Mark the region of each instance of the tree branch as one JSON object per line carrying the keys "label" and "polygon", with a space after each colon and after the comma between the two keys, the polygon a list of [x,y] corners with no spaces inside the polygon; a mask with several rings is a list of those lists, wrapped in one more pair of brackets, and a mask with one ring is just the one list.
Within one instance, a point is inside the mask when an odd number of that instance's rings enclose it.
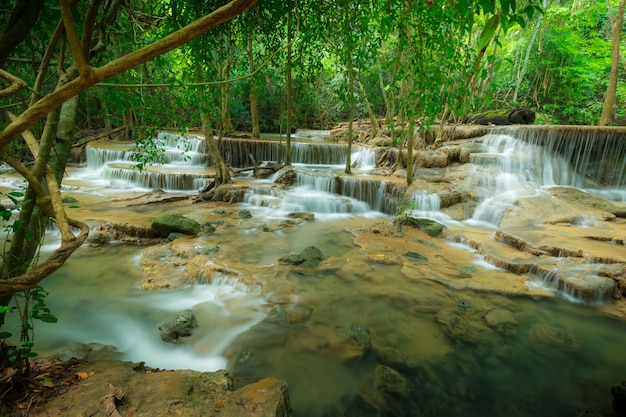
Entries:
{"label": "tree branch", "polygon": [[76,63],[79,73],[81,77],[89,78],[90,74],[92,71],[88,63],[77,34],[74,20],[72,14],[72,10],[66,0],[60,0],[59,2],[61,6],[62,16],[66,34],[72,51],[72,54]]}
{"label": "tree branch", "polygon": [[4,70],[0,69],[0,77],[5,79],[11,83],[12,85],[0,91],[0,98],[8,97],[14,95],[19,91],[27,87],[26,82]]}
{"label": "tree branch", "polygon": [[137,50],[94,70],[86,77],[80,76],[71,82],[44,97],[25,111],[13,122],[8,125],[0,134],[0,147],[4,147],[25,130],[52,110],[56,108],[65,101],[92,86],[98,82],[148,61],[155,57],[170,51],[244,12],[247,9],[255,4],[257,0],[233,0],[227,4],[158,41]]}

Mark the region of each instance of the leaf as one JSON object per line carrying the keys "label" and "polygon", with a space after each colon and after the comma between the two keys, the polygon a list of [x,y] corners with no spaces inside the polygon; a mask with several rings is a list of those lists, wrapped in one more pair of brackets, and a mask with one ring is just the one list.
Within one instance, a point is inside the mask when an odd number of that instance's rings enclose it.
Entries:
{"label": "leaf", "polygon": [[489,13],[493,13],[495,10],[495,5],[493,0],[478,0],[478,2],[480,6],[485,14]]}
{"label": "leaf", "polygon": [[58,319],[55,315],[47,313],[43,313],[45,314],[39,314],[36,318],[46,323],[57,323]]}
{"label": "leaf", "polygon": [[79,380],[83,380],[88,378],[94,374],[94,372],[89,373],[83,372],[76,372],[76,376]]}
{"label": "leaf", "polygon": [[483,30],[480,35],[478,42],[477,49],[480,50],[487,46],[495,34],[497,28],[500,21],[499,15],[494,15],[487,21]]}
{"label": "leaf", "polygon": [[8,332],[0,332],[0,339],[6,339],[12,336],[12,333]]}

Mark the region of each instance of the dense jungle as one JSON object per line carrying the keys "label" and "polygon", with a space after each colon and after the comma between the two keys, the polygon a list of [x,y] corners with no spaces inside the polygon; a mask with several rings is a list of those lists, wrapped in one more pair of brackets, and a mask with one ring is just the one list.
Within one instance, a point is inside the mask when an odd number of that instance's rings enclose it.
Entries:
{"label": "dense jungle", "polygon": [[267,416],[324,417],[347,416],[626,416],[626,247],[626,99],[622,37],[626,0],[369,0],[190,0],[5,0],[0,3],[0,207],[3,242],[0,283],[0,416]]}

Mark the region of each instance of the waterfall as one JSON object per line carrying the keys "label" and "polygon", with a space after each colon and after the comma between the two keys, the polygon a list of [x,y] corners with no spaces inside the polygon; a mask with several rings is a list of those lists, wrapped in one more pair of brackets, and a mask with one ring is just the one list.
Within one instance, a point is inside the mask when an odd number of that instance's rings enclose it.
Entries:
{"label": "waterfall", "polygon": [[[221,144],[222,157],[234,167],[239,168],[251,166],[252,162],[248,155],[252,155],[257,163],[268,161],[276,162],[280,149],[283,160],[286,153],[286,144],[271,141],[231,138],[223,138]],[[345,165],[346,161],[347,149],[346,145],[329,143],[296,143],[291,143],[291,162],[295,164],[318,165]],[[376,157],[374,152],[369,147],[354,145],[352,149],[351,160],[360,168],[366,168],[375,166]]]}
{"label": "waterfall", "polygon": [[563,177],[560,171],[562,165],[546,167],[546,175],[552,176],[555,184],[570,186],[587,190],[592,194],[615,201],[626,201],[626,165],[623,161],[626,157],[626,129],[615,127],[563,126],[554,127],[550,126],[528,126],[524,127],[506,127],[492,129],[492,132],[513,136],[524,142],[541,149],[543,155],[559,155],[562,159],[577,174],[571,178]]}
{"label": "waterfall", "polygon": [[507,209],[513,205],[516,198],[520,196],[532,196],[537,194],[542,187],[565,186],[583,189],[595,185],[588,179],[578,174],[572,167],[568,160],[558,153],[548,151],[541,144],[521,140],[506,133],[485,135],[483,143],[486,147],[486,152],[471,154],[470,161],[474,166],[474,172],[470,177],[470,182],[478,184],[482,200],[474,212],[473,219],[495,225]]}
{"label": "waterfall", "polygon": [[121,187],[132,185],[138,187],[150,189],[161,189],[167,191],[194,191],[204,187],[208,184],[209,175],[178,172],[174,173],[157,172],[145,170],[141,171],[124,167],[107,166],[104,170],[102,174],[104,178]]}
{"label": "waterfall", "polygon": [[558,293],[570,301],[582,303],[601,303],[614,297],[616,289],[616,284],[612,279],[595,274],[593,266],[588,264],[577,268],[571,268],[566,271],[562,270],[536,271],[530,274],[533,278],[527,285],[541,287]]}

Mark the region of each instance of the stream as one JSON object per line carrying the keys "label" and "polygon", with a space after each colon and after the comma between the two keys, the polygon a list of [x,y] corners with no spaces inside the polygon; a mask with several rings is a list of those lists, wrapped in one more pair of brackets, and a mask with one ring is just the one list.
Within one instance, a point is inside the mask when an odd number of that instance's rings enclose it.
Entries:
{"label": "stream", "polygon": [[[125,152],[96,144],[88,150],[88,166],[71,171],[65,182],[67,192],[79,200],[75,213],[94,227],[106,219],[144,224],[164,210],[180,213],[198,221],[218,224],[215,233],[169,243],[173,248],[190,245],[198,252],[216,245],[220,250],[206,262],[217,266],[211,280],[173,288],[142,290],[138,285],[147,275],[141,267],[147,248],[114,242],[98,247],[82,246],[59,271],[42,283],[50,293],[47,303],[59,320],[56,324],[36,323],[35,348],[43,356],[57,352],[74,342],[93,344],[100,358],[136,361],[160,369],[227,370],[243,383],[263,376],[287,380],[295,417],[373,416],[573,416],[575,411],[586,407],[612,417],[610,387],[626,379],[626,323],[606,313],[606,305],[616,302],[601,296],[594,300],[550,283],[539,273],[515,274],[494,263],[469,242],[491,239],[501,220],[505,226],[512,211],[554,200],[548,189],[563,187],[588,190],[622,206],[622,185],[597,188],[567,166],[556,152],[541,160],[533,159],[527,146],[502,144],[512,136],[497,136],[480,158],[500,159],[514,151],[524,155],[506,168],[480,165],[475,161],[457,169],[465,174],[460,182],[480,193],[474,216],[461,221],[442,209],[434,190],[415,190],[410,208],[414,215],[434,219],[448,226],[448,239],[434,238],[416,229],[398,229],[385,201],[386,180],[374,173],[375,154],[360,146],[354,179],[341,179],[341,194],[335,193],[343,158],[337,145],[312,149],[325,141],[314,136],[294,153],[298,178],[295,187],[271,188],[272,179],[239,178],[250,186],[244,202],[229,205],[220,203],[120,206],[110,205],[120,195],[144,194],[155,188],[193,196],[207,178],[205,150],[195,145],[184,148],[189,158],[171,159],[165,171],[154,168],[155,174],[138,175],[129,170]],[[159,326],[182,310],[193,309],[200,326],[185,344],[167,344],[160,339]],[[308,271],[288,268],[277,260],[284,255],[302,252],[308,246],[318,247],[326,257],[321,268]],[[535,238],[557,241],[559,230],[586,233],[596,225],[598,230],[613,227],[593,218],[587,223],[549,226]],[[293,212],[314,212],[315,220],[275,228]],[[232,166],[246,166],[245,155],[234,142],[229,152]],[[561,256],[536,264],[548,271],[567,261]],[[257,161],[273,159],[276,143],[258,153]],[[519,161],[542,165],[559,172],[557,177]],[[530,234],[538,224],[531,215],[523,228]],[[610,248],[625,262],[626,250],[614,245]],[[406,258],[408,252],[422,254],[425,263]],[[253,217],[240,220],[237,212],[248,209]],[[173,179],[179,170],[189,176],[183,181]],[[47,238],[51,247],[57,238],[52,230]],[[372,178],[377,182],[350,182]]]}

